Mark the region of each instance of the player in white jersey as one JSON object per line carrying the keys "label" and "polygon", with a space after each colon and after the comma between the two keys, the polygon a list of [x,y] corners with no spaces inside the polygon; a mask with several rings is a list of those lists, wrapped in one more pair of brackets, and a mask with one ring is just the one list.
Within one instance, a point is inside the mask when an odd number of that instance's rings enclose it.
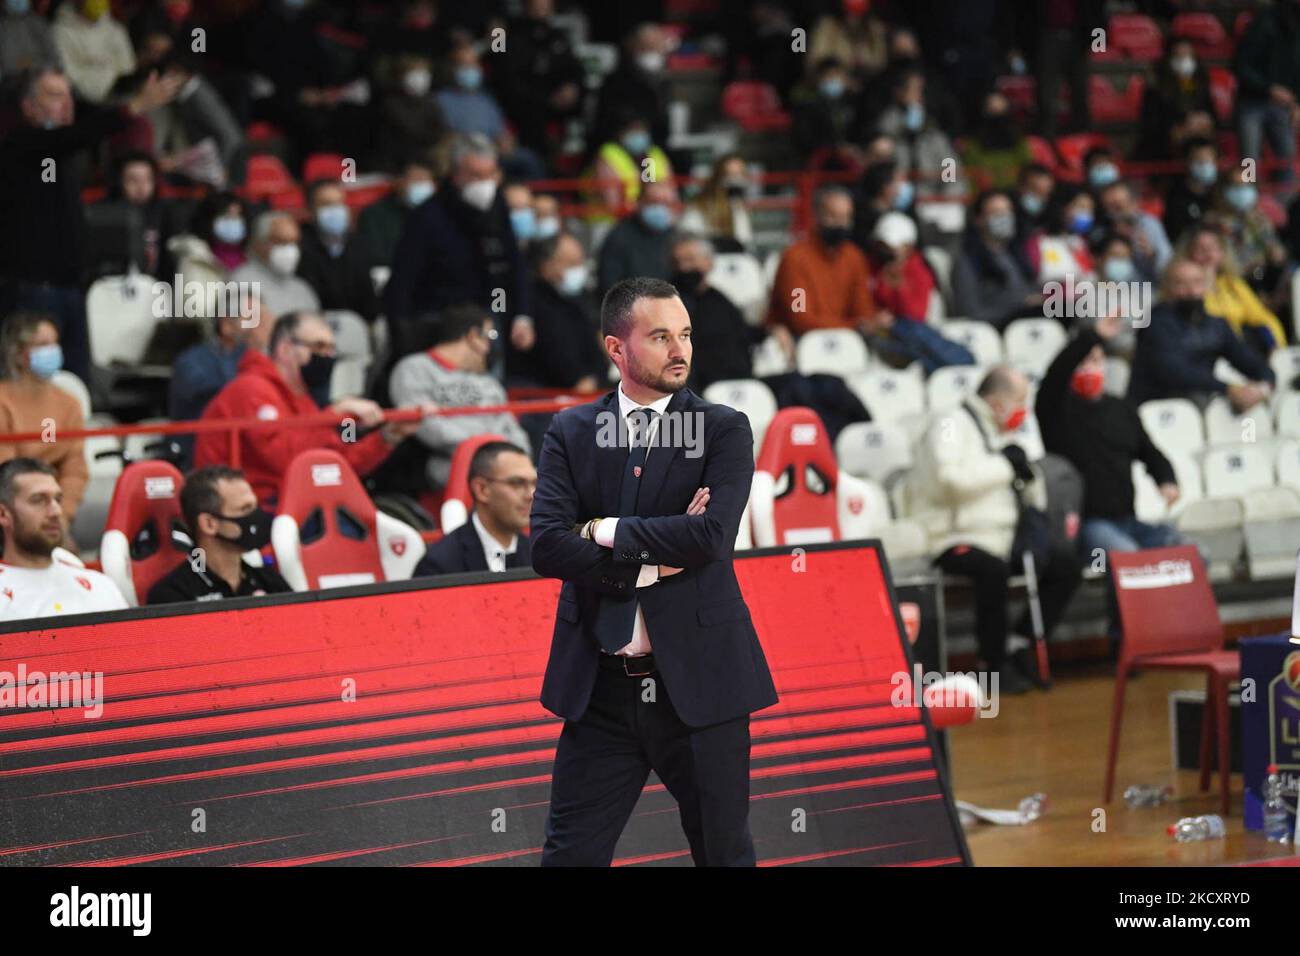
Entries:
{"label": "player in white jersey", "polygon": [[0,529],[3,533],[3,551],[0,560],[0,620],[7,621],[122,609],[128,606],[119,589],[107,575],[54,559],[53,552],[63,537],[62,491],[50,466],[30,458],[19,458],[0,464]]}

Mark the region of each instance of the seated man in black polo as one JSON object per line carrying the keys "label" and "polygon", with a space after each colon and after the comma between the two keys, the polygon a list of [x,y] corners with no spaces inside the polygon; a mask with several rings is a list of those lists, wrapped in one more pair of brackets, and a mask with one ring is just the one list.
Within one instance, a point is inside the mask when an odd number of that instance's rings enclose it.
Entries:
{"label": "seated man in black polo", "polygon": [[189,475],[181,492],[180,502],[184,520],[194,538],[196,551],[150,589],[146,604],[151,605],[177,602],[218,600],[229,597],[253,596],[291,591],[289,584],[273,568],[253,566],[243,560],[243,553],[264,547],[269,541],[272,515],[260,509],[253,489],[240,470],[218,465],[202,468]]}
{"label": "seated man in black polo", "polygon": [[469,520],[431,546],[415,569],[414,576],[474,571],[500,572],[511,568],[532,567],[529,541],[524,529],[528,526],[537,480],[536,471],[528,455],[516,445],[503,441],[491,441],[481,446],[471,459],[468,477],[470,493],[474,503]]}

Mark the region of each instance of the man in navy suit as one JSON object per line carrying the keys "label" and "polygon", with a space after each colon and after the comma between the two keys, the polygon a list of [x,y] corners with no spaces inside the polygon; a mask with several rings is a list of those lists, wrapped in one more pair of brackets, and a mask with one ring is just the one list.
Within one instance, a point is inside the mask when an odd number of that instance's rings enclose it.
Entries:
{"label": "man in navy suit", "polygon": [[775,688],[734,572],[732,551],[754,472],[752,432],[747,417],[733,409],[707,403],[685,388],[692,355],[690,317],[672,285],[658,279],[632,278],[615,283],[602,301],[604,349],[622,374],[619,388],[595,402],[560,412],[553,420],[543,441],[531,519],[533,567],[539,574],[564,580],[540,702],[565,721],[556,752],[542,865],[607,865],[652,768],[674,796],[696,865],[755,865],[755,853],[748,826],[750,713],[777,702]]}
{"label": "man in navy suit", "polygon": [[414,576],[476,571],[500,572],[511,568],[530,567],[531,555],[528,535],[523,531],[528,525],[538,476],[527,453],[508,441],[489,441],[478,448],[471,459],[468,474],[468,485],[474,504],[469,520],[431,546],[416,566]]}

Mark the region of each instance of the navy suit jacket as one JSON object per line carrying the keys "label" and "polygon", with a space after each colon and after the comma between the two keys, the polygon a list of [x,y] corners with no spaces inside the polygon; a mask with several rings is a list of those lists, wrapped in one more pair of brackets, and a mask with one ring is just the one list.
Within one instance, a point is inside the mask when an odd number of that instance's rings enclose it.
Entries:
{"label": "navy suit jacket", "polygon": [[[470,519],[430,546],[417,565],[413,574],[414,577],[442,574],[476,571],[487,572],[489,568],[482,543]],[[530,566],[530,551],[528,535],[519,534],[516,552],[506,556],[506,569]]]}
{"label": "navy suit jacket", "polygon": [[[566,720],[579,720],[585,713],[596,678],[600,649],[598,634],[613,623],[610,612],[616,604],[639,600],[658,669],[680,718],[689,726],[705,726],[754,712],[777,702],[774,684],[734,572],[732,550],[754,473],[752,432],[746,416],[730,407],[708,403],[685,388],[671,398],[665,413],[692,414],[702,426],[702,455],[678,446],[652,448],[646,462],[635,515],[619,516],[620,485],[629,452],[626,443],[598,445],[598,429],[620,416],[617,393],[556,414],[545,436],[538,465],[538,485],[531,514],[532,564],[540,575],[563,579],[541,704]],[[612,550],[580,537],[573,527],[594,517],[619,517]],[[639,590],[636,583],[642,564],[663,564],[685,570]],[[710,499],[704,515],[684,514],[697,488],[710,487]],[[631,629],[617,637],[631,640]]]}

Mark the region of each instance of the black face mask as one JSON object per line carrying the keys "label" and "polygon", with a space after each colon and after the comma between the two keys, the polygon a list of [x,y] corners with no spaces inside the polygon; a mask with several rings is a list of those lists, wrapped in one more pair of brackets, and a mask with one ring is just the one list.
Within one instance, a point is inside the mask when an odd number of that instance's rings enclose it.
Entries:
{"label": "black face mask", "polygon": [[323,389],[328,390],[331,374],[337,358],[313,353],[311,357],[301,368],[303,380],[308,389],[314,393],[318,390]]}
{"label": "black face mask", "polygon": [[235,517],[213,514],[216,518],[234,523],[241,529],[238,537],[230,538],[219,533],[218,537],[238,547],[243,551],[259,550],[269,544],[273,515],[259,508],[246,515]]}
{"label": "black face mask", "polygon": [[840,226],[821,226],[818,230],[821,241],[825,246],[832,249],[837,247],[849,238],[849,228]]}
{"label": "black face mask", "polygon": [[703,281],[705,275],[699,270],[677,271],[673,276],[671,281],[674,286],[683,291],[692,292],[696,292]]}
{"label": "black face mask", "polygon": [[747,194],[747,189],[746,185],[739,183],[734,183],[726,185],[725,191],[728,198],[735,199],[743,198]]}

